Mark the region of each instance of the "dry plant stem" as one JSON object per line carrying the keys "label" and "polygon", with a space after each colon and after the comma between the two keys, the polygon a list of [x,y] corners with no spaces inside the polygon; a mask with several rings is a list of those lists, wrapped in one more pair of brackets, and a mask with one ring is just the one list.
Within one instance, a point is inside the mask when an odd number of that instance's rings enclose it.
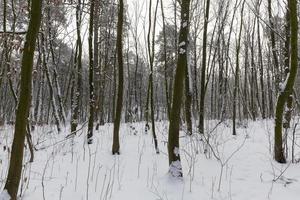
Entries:
{"label": "dry plant stem", "polygon": [[218,191],[222,190],[221,189],[222,178],[223,174],[224,166],[226,166],[230,159],[243,147],[245,143],[247,138],[245,136],[245,139],[244,139],[242,144],[234,151],[233,151],[227,159],[223,161],[220,157],[219,152],[218,154],[218,149],[215,150],[211,145],[206,137],[203,134],[203,137],[205,140],[207,144],[211,150],[214,156],[220,164],[220,173],[218,185]]}
{"label": "dry plant stem", "polygon": [[90,199],[89,198],[89,179],[90,175],[91,161],[92,158],[90,157],[92,157],[91,152],[90,145],[88,145],[88,151],[89,155],[88,162],[88,172],[86,180],[86,200]]}

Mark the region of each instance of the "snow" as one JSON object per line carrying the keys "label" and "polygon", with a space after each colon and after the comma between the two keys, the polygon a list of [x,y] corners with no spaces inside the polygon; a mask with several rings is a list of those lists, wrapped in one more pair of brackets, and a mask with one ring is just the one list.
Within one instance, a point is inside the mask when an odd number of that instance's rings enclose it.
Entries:
{"label": "snow", "polygon": [[180,47],[186,46],[185,45],[186,43],[184,41],[180,43],[179,46]]}
{"label": "snow", "polygon": [[179,53],[181,54],[185,54],[186,52],[187,51],[182,48],[180,48]]}
{"label": "snow", "polygon": [[0,200],[10,200],[11,198],[7,191],[8,190],[4,190],[4,191],[0,193]]}
{"label": "snow", "polygon": [[285,78],[284,82],[280,82],[279,85],[279,90],[281,93],[285,91],[288,79],[289,79],[290,73],[288,73],[286,79]]}
{"label": "snow", "polygon": [[[237,128],[238,136],[231,136],[230,121],[222,123],[216,127],[217,121],[205,121],[207,132],[214,130],[209,137],[209,146],[206,142],[208,137],[203,138],[198,133],[190,137],[181,132],[180,139],[180,149],[181,163],[175,160],[169,169],[167,152],[168,122],[157,122],[156,127],[160,150],[160,154],[156,154],[153,142],[152,134],[144,134],[145,123],[121,124],[120,139],[121,154],[115,157],[111,153],[113,124],[107,124],[100,127],[99,131],[94,132],[93,144],[87,146],[86,141],[87,128],[86,126],[73,137],[64,138],[71,131],[67,128],[57,135],[55,126],[38,127],[32,132],[35,146],[37,150],[35,154],[35,159],[33,163],[28,162],[30,156],[28,150],[25,149],[23,174],[21,184],[22,200],[31,200],[49,199],[78,200],[86,199],[115,200],[153,200],[157,199],[170,200],[197,200],[201,199],[228,200],[263,200],[267,199],[276,200],[295,200],[300,198],[300,163],[279,164],[273,161],[272,149],[274,120],[266,121],[249,122],[247,128]],[[12,126],[1,127],[0,142],[0,189],[3,189],[8,166],[8,160],[12,138]],[[179,179],[172,177],[170,172],[177,172],[182,168],[183,178]],[[296,159],[300,158],[300,148],[296,146]],[[4,195],[8,193],[2,192],[0,200],[6,200]],[[174,153],[179,153],[179,149],[174,149]]]}
{"label": "snow", "polygon": [[173,151],[176,156],[178,157],[180,153],[180,151],[178,147],[175,147]]}
{"label": "snow", "polygon": [[174,177],[181,177],[182,175],[182,169],[181,162],[178,160],[171,162],[169,169],[169,173]]}

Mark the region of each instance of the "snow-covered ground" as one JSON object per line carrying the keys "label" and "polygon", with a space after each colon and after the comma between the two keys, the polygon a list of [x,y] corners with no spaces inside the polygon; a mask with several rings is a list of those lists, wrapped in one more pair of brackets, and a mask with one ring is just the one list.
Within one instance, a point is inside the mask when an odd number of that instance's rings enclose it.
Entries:
{"label": "snow-covered ground", "polygon": [[[215,121],[208,121],[205,126],[212,132],[210,137],[202,138],[197,134],[188,138],[182,131],[180,143],[180,150],[183,167],[184,178],[179,180],[168,176],[167,137],[168,124],[163,122],[157,123],[157,131],[159,142],[160,154],[156,155],[151,134],[144,134],[144,123],[130,124],[122,124],[120,133],[121,141],[121,155],[117,156],[111,155],[113,125],[109,124],[101,127],[95,134],[93,145],[87,145],[85,139],[86,130],[85,126],[74,138],[65,138],[69,130],[59,134],[55,133],[55,128],[47,127],[39,127],[33,133],[37,151],[33,163],[28,163],[30,153],[26,150],[25,161],[20,192],[24,200],[54,200],[58,199],[67,200],[81,200],[85,199],[96,200],[205,200],[213,199],[218,200],[262,200],[266,199],[279,200],[298,200],[300,196],[300,163],[296,164],[288,163],[284,165],[274,162],[272,158],[273,122],[269,121],[249,122],[248,128],[239,128],[237,136],[232,136],[230,127],[223,123],[217,126]],[[3,190],[8,164],[9,151],[13,132],[11,126],[0,127],[0,189]],[[296,158],[300,158],[298,146],[296,152]]]}

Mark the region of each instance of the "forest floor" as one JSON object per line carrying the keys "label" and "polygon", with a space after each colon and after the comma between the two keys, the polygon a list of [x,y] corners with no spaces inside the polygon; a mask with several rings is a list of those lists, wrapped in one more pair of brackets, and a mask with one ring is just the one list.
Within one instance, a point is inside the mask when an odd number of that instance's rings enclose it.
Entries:
{"label": "forest floor", "polygon": [[[273,121],[265,121],[249,122],[246,128],[239,128],[237,136],[231,136],[231,128],[224,123],[217,125],[217,121],[206,121],[206,127],[211,136],[205,138],[196,134],[190,138],[182,131],[180,141],[180,150],[183,167],[184,179],[175,179],[169,176],[168,171],[167,142],[168,124],[163,122],[156,123],[159,143],[160,154],[156,154],[152,140],[151,129],[147,135],[144,130],[145,123],[122,124],[120,133],[121,155],[117,156],[111,155],[113,125],[109,124],[100,127],[99,131],[95,131],[95,137],[92,145],[87,145],[85,140],[86,126],[79,131],[76,136],[67,138],[68,129],[64,130],[61,134],[57,134],[54,127],[38,127],[33,133],[34,142],[36,149],[34,163],[28,163],[30,155],[28,149],[24,158],[25,162],[21,186],[22,200],[82,200],[86,199],[95,200],[207,200],[211,199],[218,200],[263,200],[267,199],[276,200],[298,200],[300,195],[300,163],[293,164],[289,161],[284,165],[274,162],[272,158],[273,126]],[[8,166],[9,150],[13,133],[13,126],[0,127],[0,189],[3,189]],[[296,146],[296,159],[300,157],[300,148]]]}

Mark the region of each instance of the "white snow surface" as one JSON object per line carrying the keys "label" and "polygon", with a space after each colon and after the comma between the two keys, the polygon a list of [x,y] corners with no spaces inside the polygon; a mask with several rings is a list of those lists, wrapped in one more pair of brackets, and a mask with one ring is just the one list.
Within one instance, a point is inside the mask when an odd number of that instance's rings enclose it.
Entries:
{"label": "white snow surface", "polygon": [[[56,127],[39,127],[32,133],[36,150],[34,163],[29,163],[29,152],[26,147],[24,158],[25,161],[20,191],[23,200],[59,199],[66,200],[81,200],[85,199],[96,200],[158,200],[260,200],[298,200],[300,195],[300,163],[279,164],[273,161],[272,151],[273,135],[273,121],[265,121],[249,122],[247,128],[239,128],[237,137],[231,135],[230,121],[221,124],[215,129],[216,121],[206,121],[207,133],[214,129],[209,138],[210,146],[204,143],[205,139],[196,134],[190,137],[181,132],[180,143],[181,162],[183,173],[183,178],[179,179],[170,176],[168,163],[167,148],[168,123],[162,122],[156,124],[160,153],[156,155],[150,129],[148,134],[144,133],[145,123],[127,124],[121,124],[120,137],[121,154],[117,157],[111,154],[113,124],[107,124],[96,131],[92,145],[86,145],[87,127],[83,128],[75,137],[67,139],[64,137],[70,132],[68,128],[60,134],[56,134]],[[13,126],[0,127],[0,191],[3,191],[8,167],[8,161],[13,131]],[[7,200],[7,192],[1,192],[0,200]],[[296,160],[300,157],[300,149],[296,145]],[[134,126],[137,132],[136,136],[130,126]]]}
{"label": "white snow surface", "polygon": [[179,156],[180,154],[180,149],[177,147],[175,147],[173,151],[176,156]]}
{"label": "white snow surface", "polygon": [[0,194],[0,200],[10,200],[11,198],[7,191],[8,190],[3,190]]}
{"label": "white snow surface", "polygon": [[185,49],[181,48],[180,49],[179,54],[185,54],[186,53]]}
{"label": "white snow surface", "polygon": [[169,173],[174,177],[176,178],[177,176],[177,178],[182,176],[182,169],[181,162],[178,160],[171,162],[169,169]]}
{"label": "white snow surface", "polygon": [[180,47],[182,47],[186,45],[185,41],[184,41],[180,43],[179,46]]}

